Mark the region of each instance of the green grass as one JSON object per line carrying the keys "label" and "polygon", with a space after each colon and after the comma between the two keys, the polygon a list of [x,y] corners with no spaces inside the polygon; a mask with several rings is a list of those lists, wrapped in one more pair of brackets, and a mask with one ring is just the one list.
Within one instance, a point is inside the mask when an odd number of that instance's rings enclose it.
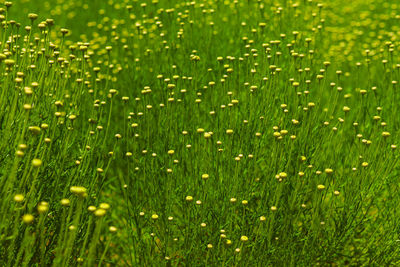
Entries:
{"label": "green grass", "polygon": [[219,1],[112,1],[20,0],[1,9],[0,46],[0,266],[208,266],[395,266],[400,264],[399,161],[398,140],[400,136],[399,95],[400,64],[399,60],[400,6],[395,0],[355,1],[336,0],[314,1],[309,0]]}

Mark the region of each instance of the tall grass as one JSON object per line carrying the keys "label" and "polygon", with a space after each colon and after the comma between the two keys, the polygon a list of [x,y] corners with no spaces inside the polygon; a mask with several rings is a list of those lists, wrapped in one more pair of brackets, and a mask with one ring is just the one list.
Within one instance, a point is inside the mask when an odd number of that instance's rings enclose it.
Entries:
{"label": "tall grass", "polygon": [[395,1],[254,1],[90,1],[23,1],[5,3],[0,12],[0,190],[0,266],[265,266],[354,265],[382,266],[399,265],[399,154],[397,146],[400,124],[398,87],[400,63],[398,57],[400,5]]}

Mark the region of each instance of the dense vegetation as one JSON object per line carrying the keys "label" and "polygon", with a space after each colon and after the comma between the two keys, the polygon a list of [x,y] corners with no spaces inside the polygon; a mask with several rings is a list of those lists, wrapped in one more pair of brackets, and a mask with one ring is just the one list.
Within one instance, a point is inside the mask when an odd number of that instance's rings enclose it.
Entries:
{"label": "dense vegetation", "polygon": [[90,0],[19,0],[4,3],[0,13],[0,266],[344,266],[394,266],[400,264],[400,187],[398,141],[400,137],[400,62],[399,58],[400,4],[395,0],[296,0],[173,1],[169,0]]}

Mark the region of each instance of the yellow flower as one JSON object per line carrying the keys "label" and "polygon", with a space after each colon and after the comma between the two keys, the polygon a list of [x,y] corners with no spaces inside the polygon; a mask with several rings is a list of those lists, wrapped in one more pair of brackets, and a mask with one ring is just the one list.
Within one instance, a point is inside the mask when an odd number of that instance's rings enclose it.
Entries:
{"label": "yellow flower", "polygon": [[209,178],[209,174],[202,174],[202,178],[203,180],[207,180]]}
{"label": "yellow flower", "polygon": [[94,215],[97,217],[102,217],[106,214],[106,210],[100,208],[96,210],[95,209]]}
{"label": "yellow flower", "polygon": [[32,166],[36,168],[40,167],[42,164],[42,160],[38,159],[33,159],[32,162]]}
{"label": "yellow flower", "polygon": [[23,215],[22,219],[24,223],[29,224],[33,222],[34,218],[34,216],[30,214],[26,214],[24,215]]}
{"label": "yellow flower", "polygon": [[14,201],[19,203],[24,201],[24,196],[21,194],[16,194],[14,197]]}

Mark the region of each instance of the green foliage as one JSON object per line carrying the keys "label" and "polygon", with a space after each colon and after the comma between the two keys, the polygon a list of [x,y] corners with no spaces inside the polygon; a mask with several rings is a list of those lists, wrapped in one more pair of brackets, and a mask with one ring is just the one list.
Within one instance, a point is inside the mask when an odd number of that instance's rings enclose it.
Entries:
{"label": "green foliage", "polygon": [[399,92],[400,64],[399,60],[400,6],[397,1],[293,0],[203,1],[194,2],[176,1],[99,0],[85,1],[49,0],[41,1],[21,0],[15,3],[5,2],[0,12],[0,266],[220,266],[387,266],[400,264],[399,249],[400,234],[399,155],[397,141],[400,137]]}

